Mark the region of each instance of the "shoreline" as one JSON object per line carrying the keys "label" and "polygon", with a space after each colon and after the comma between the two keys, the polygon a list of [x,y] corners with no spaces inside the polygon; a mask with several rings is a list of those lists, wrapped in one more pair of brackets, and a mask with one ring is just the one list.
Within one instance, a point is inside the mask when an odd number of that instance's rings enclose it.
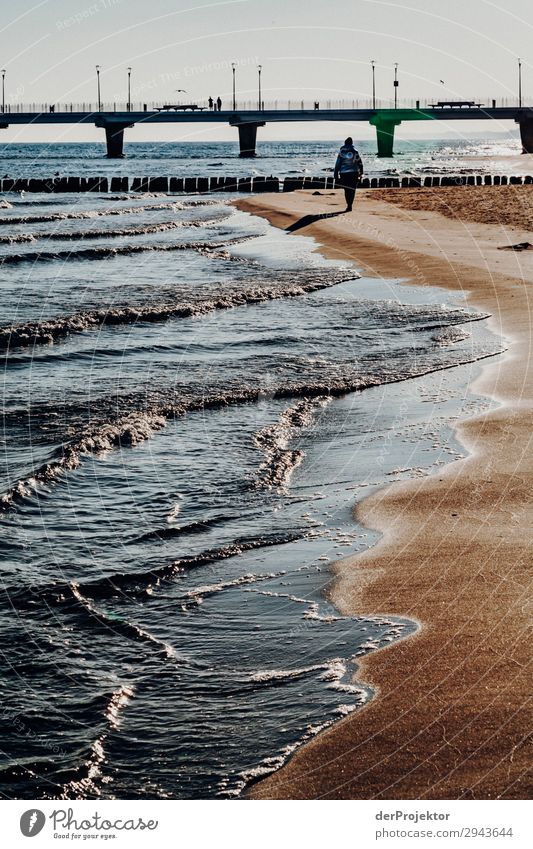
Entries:
{"label": "shoreline", "polygon": [[[533,472],[533,464],[526,454],[529,444],[529,414],[533,401],[531,382],[528,285],[533,282],[533,253],[500,252],[497,247],[528,240],[531,233],[509,225],[519,195],[506,193],[510,209],[502,209],[502,224],[478,224],[475,213],[466,221],[425,209],[423,196],[408,209],[359,192],[353,214],[322,219],[297,232],[315,237],[319,251],[330,258],[348,260],[369,276],[399,277],[417,285],[434,285],[465,293],[467,305],[491,312],[490,327],[509,342],[508,351],[486,364],[470,388],[500,402],[498,408],[458,423],[453,432],[469,455],[426,478],[391,484],[356,505],[358,520],[382,535],[377,545],[362,554],[335,562],[335,582],[329,597],[343,613],[356,614],[366,611],[415,619],[423,626],[411,637],[365,657],[358,665],[357,681],[374,688],[376,696],[365,707],[335,724],[298,750],[283,768],[255,785],[249,794],[256,798],[527,798],[526,772],[530,763],[525,740],[527,733],[527,560],[533,539],[528,479]],[[284,228],[305,215],[338,212],[342,207],[338,193],[327,192],[319,197],[299,192],[286,196],[267,196],[239,200],[235,205]]]}

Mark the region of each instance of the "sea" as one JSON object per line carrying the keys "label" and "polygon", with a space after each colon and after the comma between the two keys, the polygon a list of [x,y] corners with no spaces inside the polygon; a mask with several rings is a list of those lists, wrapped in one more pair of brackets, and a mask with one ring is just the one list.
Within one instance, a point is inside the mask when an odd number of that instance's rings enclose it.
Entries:
{"label": "sea", "polygon": [[[506,342],[492,333],[488,315],[469,308],[462,296],[439,287],[421,288],[397,279],[367,278],[355,264],[324,259],[304,228],[293,235],[233,206],[234,195],[102,194],[21,194],[0,195],[0,352],[2,359],[0,505],[1,795],[17,799],[240,799],[255,781],[279,768],[301,744],[367,705],[374,692],[357,672],[360,657],[412,636],[420,625],[391,611],[360,610],[352,616],[334,605],[332,564],[369,548],[379,537],[357,521],[354,512],[364,496],[394,482],[435,473],[465,454],[453,435],[456,421],[487,409],[490,402],[469,388],[486,358],[502,355]],[[203,174],[316,174],[330,168],[337,143],[266,143],[253,163],[238,160],[233,144],[143,144],[127,146],[124,161],[105,161],[100,145],[5,145],[1,167],[6,176]],[[417,142],[388,162],[361,148],[371,173],[475,170],[470,160],[515,142]]]}

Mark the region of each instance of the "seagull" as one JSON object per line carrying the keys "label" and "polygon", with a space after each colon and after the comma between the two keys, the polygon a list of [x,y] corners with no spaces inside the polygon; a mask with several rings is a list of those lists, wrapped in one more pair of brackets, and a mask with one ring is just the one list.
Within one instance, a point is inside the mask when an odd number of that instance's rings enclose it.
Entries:
{"label": "seagull", "polygon": [[177,89],[177,90],[174,91],[176,92],[180,92],[187,93],[186,90],[181,89]]}
{"label": "seagull", "polygon": [[444,85],[445,84],[443,80],[440,80],[440,83]]}

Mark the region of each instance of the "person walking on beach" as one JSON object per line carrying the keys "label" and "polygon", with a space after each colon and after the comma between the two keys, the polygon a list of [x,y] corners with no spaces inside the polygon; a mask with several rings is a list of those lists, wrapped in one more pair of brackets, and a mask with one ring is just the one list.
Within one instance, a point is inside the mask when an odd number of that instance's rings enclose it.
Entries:
{"label": "person walking on beach", "polygon": [[363,173],[363,164],[360,155],[353,145],[353,139],[349,136],[341,147],[335,164],[334,173],[335,186],[344,190],[347,207],[346,212],[352,211],[357,184]]}
{"label": "person walking on beach", "polygon": [[220,96],[217,99],[216,103],[218,111],[221,111],[222,102]]}

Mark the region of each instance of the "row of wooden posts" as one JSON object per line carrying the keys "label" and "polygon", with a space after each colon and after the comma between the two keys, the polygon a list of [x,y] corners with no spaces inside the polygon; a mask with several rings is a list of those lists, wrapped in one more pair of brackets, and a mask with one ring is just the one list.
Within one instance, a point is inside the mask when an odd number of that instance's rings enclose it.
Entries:
{"label": "row of wooden posts", "polygon": [[[334,189],[334,177],[286,177],[282,179],[275,177],[161,177],[139,177],[117,176],[113,177],[56,177],[48,179],[33,178],[5,179],[0,180],[0,192],[74,193],[83,192],[111,192],[204,193],[220,191],[227,192],[285,192],[304,189],[315,190]],[[476,175],[401,177],[364,177],[360,182],[360,188],[408,188],[475,185],[510,185],[533,184],[533,176]]]}

